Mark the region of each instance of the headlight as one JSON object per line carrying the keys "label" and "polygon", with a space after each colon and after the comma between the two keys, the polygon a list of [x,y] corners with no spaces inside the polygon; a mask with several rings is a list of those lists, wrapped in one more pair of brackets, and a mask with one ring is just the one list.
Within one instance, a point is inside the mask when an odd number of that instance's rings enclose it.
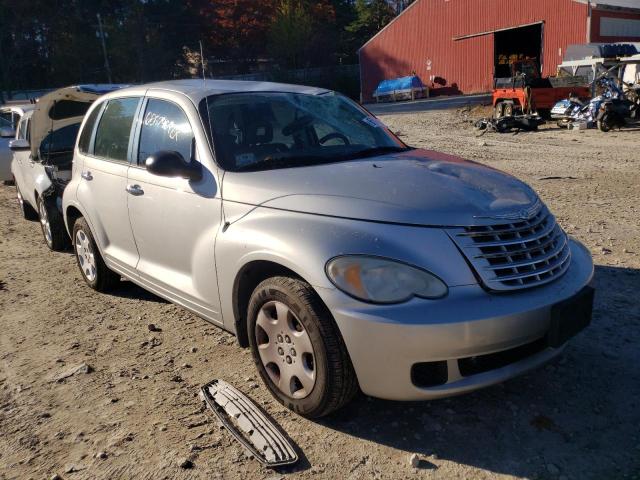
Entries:
{"label": "headlight", "polygon": [[326,272],[330,280],[337,288],[351,296],[366,302],[377,303],[400,303],[408,300],[415,296],[430,299],[442,298],[447,295],[448,289],[445,283],[433,274],[418,268],[399,262],[387,259],[362,255],[339,256],[329,261],[326,266]]}

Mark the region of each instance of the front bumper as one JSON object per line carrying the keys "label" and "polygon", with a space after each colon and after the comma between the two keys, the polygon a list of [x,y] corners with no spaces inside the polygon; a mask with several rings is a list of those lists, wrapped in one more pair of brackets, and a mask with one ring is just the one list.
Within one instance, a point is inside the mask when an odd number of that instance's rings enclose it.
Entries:
{"label": "front bumper", "polygon": [[[353,300],[336,290],[326,289],[319,293],[332,312],[346,344],[361,388],[365,394],[390,400],[411,400],[430,399],[456,395],[501,382],[542,365],[560,353],[564,347],[554,348],[544,347],[527,356],[520,355],[516,361],[479,373],[463,376],[460,371],[459,360],[501,352],[541,341],[549,332],[552,306],[575,295],[592,281],[593,265],[590,253],[578,242],[570,240],[572,256],[570,267],[561,278],[545,286],[503,294],[490,294],[477,285],[452,287],[447,298],[439,300],[414,299],[404,304],[388,306],[368,305]],[[412,366],[425,362],[447,362],[446,379],[443,385],[419,388],[412,379]]]}

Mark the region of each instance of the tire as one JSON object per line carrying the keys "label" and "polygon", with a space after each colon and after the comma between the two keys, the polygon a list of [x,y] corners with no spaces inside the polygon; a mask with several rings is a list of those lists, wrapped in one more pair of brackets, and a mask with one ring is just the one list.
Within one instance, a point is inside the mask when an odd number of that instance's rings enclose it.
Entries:
{"label": "tire", "polygon": [[43,235],[45,242],[50,249],[54,251],[64,251],[68,249],[70,245],[70,240],[66,232],[63,219],[61,214],[55,205],[51,205],[52,202],[40,196],[37,200],[39,219]]}
{"label": "tire", "polygon": [[509,102],[505,102],[504,105],[503,112],[503,116],[506,117],[511,117],[514,115],[515,111],[515,107],[513,103]]}
{"label": "tire", "polygon": [[355,373],[342,338],[329,311],[309,284],[301,280],[287,277],[274,277],[264,281],[257,286],[250,299],[247,314],[249,340],[255,364],[264,383],[278,401],[290,409],[307,418],[317,418],[327,415],[348,403],[359,390]]}
{"label": "tire", "polygon": [[73,240],[74,252],[82,277],[89,286],[95,290],[101,292],[105,292],[111,290],[120,283],[120,276],[109,269],[104,262],[88,224],[84,218],[80,217],[74,224],[73,231]]}
{"label": "tire", "polygon": [[499,102],[495,105],[494,110],[494,118],[499,119],[503,117],[504,115],[504,104],[503,102]]}
{"label": "tire", "polygon": [[39,220],[39,216],[37,211],[30,205],[26,202],[25,202],[19,189],[16,183],[16,190],[17,198],[20,210],[24,219],[32,221]]}
{"label": "tire", "polygon": [[607,114],[600,119],[597,120],[597,126],[599,130],[606,133],[610,131],[611,129],[611,125],[610,127],[608,119],[609,121]]}

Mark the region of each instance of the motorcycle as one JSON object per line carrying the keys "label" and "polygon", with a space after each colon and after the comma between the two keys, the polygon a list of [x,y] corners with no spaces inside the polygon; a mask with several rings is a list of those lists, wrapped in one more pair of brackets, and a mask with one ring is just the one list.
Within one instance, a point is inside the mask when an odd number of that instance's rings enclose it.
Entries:
{"label": "motorcycle", "polygon": [[626,118],[634,119],[638,110],[638,104],[630,101],[625,93],[614,79],[609,76],[609,69],[594,81],[601,94],[585,102],[573,95],[566,99],[558,102],[551,111],[551,118],[557,120],[557,125],[562,128],[569,128],[573,125],[586,124],[586,128],[597,128],[604,132],[608,132],[613,128],[620,128],[626,124]]}
{"label": "motorcycle", "polygon": [[597,98],[587,102],[584,101],[571,92],[569,99],[561,100],[555,104],[550,113],[552,119],[557,120],[557,125],[561,128],[569,128],[572,123],[583,121],[589,122],[593,115],[599,108],[599,99]]}

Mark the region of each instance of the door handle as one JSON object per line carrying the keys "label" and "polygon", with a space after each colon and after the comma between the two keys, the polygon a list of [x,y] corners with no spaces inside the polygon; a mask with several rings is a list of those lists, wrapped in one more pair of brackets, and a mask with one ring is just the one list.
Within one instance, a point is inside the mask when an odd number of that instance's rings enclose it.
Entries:
{"label": "door handle", "polygon": [[93,177],[90,171],[86,171],[88,172],[82,172],[81,175],[82,178],[89,181],[93,179]]}
{"label": "door handle", "polygon": [[139,185],[135,184],[136,185],[127,185],[126,190],[129,194],[136,196],[139,196],[144,194],[143,190]]}

